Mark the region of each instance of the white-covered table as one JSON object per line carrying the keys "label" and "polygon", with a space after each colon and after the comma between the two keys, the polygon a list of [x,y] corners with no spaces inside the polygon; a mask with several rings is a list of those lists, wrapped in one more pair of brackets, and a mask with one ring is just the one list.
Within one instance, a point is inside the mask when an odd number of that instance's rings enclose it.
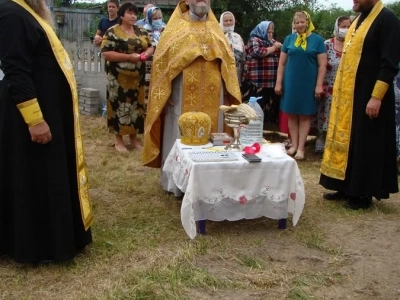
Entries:
{"label": "white-covered table", "polygon": [[304,208],[305,200],[305,194],[304,185],[296,161],[284,153],[279,144],[265,144],[257,155],[263,159],[258,163],[250,163],[242,157],[242,152],[234,152],[239,159],[235,161],[211,162],[195,162],[189,157],[189,153],[195,151],[205,151],[200,147],[193,147],[181,144],[178,139],[171,150],[163,168],[167,175],[169,188],[178,187],[184,194],[181,210],[181,219],[183,227],[190,238],[194,238],[197,232],[196,221],[200,221],[200,232],[204,232],[205,220],[219,221],[226,220],[230,221],[263,217],[280,220],[280,228],[286,228],[286,219],[289,213],[293,214],[292,223],[296,225]]}

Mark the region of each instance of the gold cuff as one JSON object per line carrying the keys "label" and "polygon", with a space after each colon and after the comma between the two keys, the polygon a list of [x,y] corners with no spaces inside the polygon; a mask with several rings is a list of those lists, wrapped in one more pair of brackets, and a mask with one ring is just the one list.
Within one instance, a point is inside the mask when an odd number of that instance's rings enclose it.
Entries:
{"label": "gold cuff", "polygon": [[29,127],[35,126],[36,125],[44,121],[42,113],[38,102],[36,98],[29,100],[19,104],[17,106],[25,121]]}
{"label": "gold cuff", "polygon": [[371,96],[376,99],[378,100],[382,100],[384,97],[388,89],[389,86],[390,85],[382,81],[378,80],[377,80],[375,84],[374,89]]}

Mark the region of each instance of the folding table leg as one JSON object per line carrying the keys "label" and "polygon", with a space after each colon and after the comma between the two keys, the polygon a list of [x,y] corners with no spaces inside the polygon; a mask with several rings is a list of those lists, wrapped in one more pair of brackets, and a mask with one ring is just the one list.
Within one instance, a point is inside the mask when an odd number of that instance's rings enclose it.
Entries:
{"label": "folding table leg", "polygon": [[201,234],[205,234],[206,232],[206,220],[199,220],[198,223],[198,233]]}
{"label": "folding table leg", "polygon": [[281,229],[286,229],[287,225],[287,219],[280,219],[278,222],[278,228]]}

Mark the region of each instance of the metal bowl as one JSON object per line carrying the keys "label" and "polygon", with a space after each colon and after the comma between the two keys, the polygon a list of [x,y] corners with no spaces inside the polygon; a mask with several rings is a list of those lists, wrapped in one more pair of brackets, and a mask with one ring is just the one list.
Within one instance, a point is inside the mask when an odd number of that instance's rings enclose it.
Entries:
{"label": "metal bowl", "polygon": [[246,116],[242,114],[236,113],[231,113],[225,112],[224,114],[225,118],[225,122],[227,125],[228,126],[233,128],[235,127],[239,127],[239,126],[244,124],[248,124],[248,120]]}

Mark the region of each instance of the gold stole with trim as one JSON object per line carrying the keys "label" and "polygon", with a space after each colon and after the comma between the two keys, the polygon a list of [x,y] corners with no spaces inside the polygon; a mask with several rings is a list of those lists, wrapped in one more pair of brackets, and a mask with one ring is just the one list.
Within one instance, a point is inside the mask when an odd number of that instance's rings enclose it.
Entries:
{"label": "gold stole with trim", "polygon": [[334,85],[330,116],[323,159],[320,170],[322,174],[335,179],[344,180],[348,161],[351,132],[352,116],[354,97],[354,87],[359,64],[362,53],[363,44],[366,36],[374,20],[384,7],[381,1],[378,1],[373,8],[370,13],[358,28],[359,29],[355,30],[358,19],[354,20],[345,39],[343,51]]}
{"label": "gold stole with trim", "polygon": [[87,173],[84,157],[84,153],[81,129],[80,124],[80,120],[77,88],[72,65],[68,55],[51,26],[32,9],[27,3],[22,0],[12,0],[16,3],[21,6],[31,14],[41,26],[46,33],[51,45],[52,50],[56,58],[58,63],[64,74],[69,84],[73,100],[73,105],[75,141],[76,159],[76,165],[79,197],[80,201],[81,213],[84,226],[86,231],[92,225],[93,221],[92,207],[89,196],[89,189]]}

